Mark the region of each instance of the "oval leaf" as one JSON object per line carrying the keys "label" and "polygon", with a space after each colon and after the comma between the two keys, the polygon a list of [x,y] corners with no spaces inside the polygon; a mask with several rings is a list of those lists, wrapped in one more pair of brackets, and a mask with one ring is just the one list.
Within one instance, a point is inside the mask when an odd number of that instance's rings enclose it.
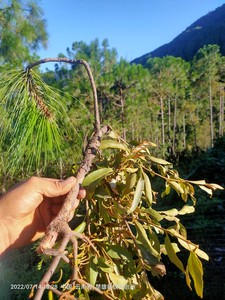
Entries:
{"label": "oval leaf", "polygon": [[181,185],[178,183],[174,181],[169,181],[169,183],[174,190],[179,194],[183,194],[184,192],[184,191]]}
{"label": "oval leaf", "polygon": [[149,206],[151,207],[152,205],[152,191],[151,184],[149,178],[145,172],[143,172],[144,178],[145,187],[144,185],[146,199]]}
{"label": "oval leaf", "polygon": [[96,283],[97,278],[98,274],[98,268],[94,261],[94,257],[92,257],[94,256],[90,257],[89,263],[87,265],[85,270],[85,274],[87,279],[90,284],[94,286]]}
{"label": "oval leaf", "polygon": [[127,281],[123,276],[113,273],[109,273],[109,276],[113,284],[117,289],[124,290],[127,283],[128,283],[128,279]]}
{"label": "oval leaf", "polygon": [[194,282],[194,286],[197,294],[200,298],[203,298],[203,271],[202,264],[198,257],[197,257],[196,253],[192,252],[190,252],[190,255],[188,259],[188,270]]}
{"label": "oval leaf", "polygon": [[165,240],[165,246],[167,253],[168,256],[171,262],[177,266],[184,274],[185,272],[185,270],[183,265],[179,258],[178,258],[171,242],[168,235],[166,235]]}
{"label": "oval leaf", "polygon": [[131,207],[128,209],[127,213],[129,214],[133,212],[134,212],[134,211],[137,207],[140,201],[142,194],[142,193],[144,189],[144,180],[141,178],[139,178],[136,188],[134,195],[134,196]]}
{"label": "oval leaf", "polygon": [[85,178],[82,184],[84,187],[87,186],[92,185],[90,184],[96,183],[96,186],[100,181],[101,180],[108,175],[113,172],[113,169],[111,168],[102,168],[97,170],[96,170],[88,174]]}
{"label": "oval leaf", "polygon": [[102,150],[110,148],[113,149],[118,149],[123,151],[128,152],[128,149],[126,145],[119,142],[115,140],[102,140],[101,142],[100,149]]}
{"label": "oval leaf", "polygon": [[134,187],[136,183],[137,174],[135,173],[130,173],[132,174],[127,174],[126,179],[126,185],[124,190],[122,191],[123,195],[125,195],[131,192],[131,191]]}
{"label": "oval leaf", "polygon": [[157,157],[150,156],[150,158],[149,159],[153,162],[158,164],[167,165],[171,165],[171,163],[160,158],[155,158]]}
{"label": "oval leaf", "polygon": [[142,224],[135,220],[136,229],[137,233],[137,241],[139,241],[149,252],[151,254],[155,257],[159,258],[160,256],[160,255],[152,245]]}
{"label": "oval leaf", "polygon": [[179,238],[178,239],[179,243],[186,249],[190,251],[194,251],[196,255],[197,255],[203,259],[207,260],[207,261],[209,260],[209,256],[202,250],[198,248],[192,244],[189,243]]}
{"label": "oval leaf", "polygon": [[195,210],[194,206],[186,205],[184,205],[182,209],[178,212],[179,215],[183,215],[193,213]]}

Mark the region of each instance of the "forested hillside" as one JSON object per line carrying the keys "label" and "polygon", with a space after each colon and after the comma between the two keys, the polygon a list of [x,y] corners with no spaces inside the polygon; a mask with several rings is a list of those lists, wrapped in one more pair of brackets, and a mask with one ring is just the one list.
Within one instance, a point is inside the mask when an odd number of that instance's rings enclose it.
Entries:
{"label": "forested hillside", "polygon": [[208,44],[217,44],[220,48],[221,55],[225,55],[225,40],[224,36],[225,32],[225,4],[215,10],[200,18],[192,24],[170,42],[167,44],[161,46],[153,51],[133,60],[133,63],[139,63],[145,65],[147,61],[150,57],[163,57],[168,55],[177,57],[181,57],[187,61],[191,61],[196,54],[199,49]]}

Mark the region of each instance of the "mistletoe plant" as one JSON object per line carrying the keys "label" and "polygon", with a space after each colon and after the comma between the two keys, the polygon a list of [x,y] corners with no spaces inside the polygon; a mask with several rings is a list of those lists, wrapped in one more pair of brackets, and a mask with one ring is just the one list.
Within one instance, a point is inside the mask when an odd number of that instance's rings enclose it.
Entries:
{"label": "mistletoe plant", "polygon": [[[61,155],[65,129],[61,124],[66,117],[65,104],[62,100],[60,93],[46,85],[33,70],[35,66],[51,61],[83,65],[87,71],[93,91],[95,118],[94,130],[89,139],[76,175],[77,182],[68,195],[59,213],[47,228],[45,235],[37,249],[41,257],[39,268],[43,262],[50,264],[40,283],[34,286],[30,294],[36,300],[41,299],[46,290],[49,299],[99,299],[163,299],[162,295],[154,289],[150,282],[151,276],[165,276],[166,270],[163,260],[163,255],[167,255],[172,263],[185,275],[187,284],[191,290],[193,285],[197,294],[203,298],[203,270],[201,259],[208,260],[208,255],[187,238],[187,231],[178,217],[195,211],[195,185],[212,195],[214,190],[223,188],[216,184],[210,184],[203,181],[190,181],[182,179],[170,163],[153,155],[156,145],[147,141],[129,144],[123,140],[107,125],[101,127],[96,89],[90,68],[84,60],[70,60],[65,58],[43,59],[30,65],[22,71],[11,71],[2,75],[0,83],[0,95],[5,117],[2,121],[2,148],[7,150],[9,163],[8,172],[13,172],[14,168],[47,165],[52,159]],[[161,196],[168,195],[173,189],[185,203],[180,209],[174,208],[164,211],[157,209],[157,191],[151,186],[156,177],[166,186]],[[77,197],[80,183],[84,186],[87,192],[87,198],[79,203]],[[179,257],[180,248],[188,253],[185,260]],[[70,225],[78,219],[80,224]],[[53,274],[59,278],[53,280]]]}

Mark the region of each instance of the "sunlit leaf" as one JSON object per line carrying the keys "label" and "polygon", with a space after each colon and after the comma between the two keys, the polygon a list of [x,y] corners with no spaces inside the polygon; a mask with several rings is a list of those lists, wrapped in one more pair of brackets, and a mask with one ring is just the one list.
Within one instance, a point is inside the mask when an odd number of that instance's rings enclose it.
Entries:
{"label": "sunlit leaf", "polygon": [[50,290],[48,292],[48,300],[54,300],[53,292]]}
{"label": "sunlit leaf", "polygon": [[187,181],[193,184],[199,185],[203,185],[207,183],[206,182],[205,180],[199,180],[195,181]]}
{"label": "sunlit leaf", "polygon": [[187,240],[186,242],[183,238],[183,236],[178,233],[175,229],[171,228],[172,229],[168,229],[167,232],[170,232],[172,236],[176,237],[178,241],[183,247],[189,251],[195,252],[198,256],[206,260],[209,260],[209,256],[202,250],[198,248],[198,246],[193,244],[189,241]]}
{"label": "sunlit leaf", "polygon": [[188,242],[186,242],[183,240],[179,238],[178,239],[179,243],[186,249],[190,251],[194,251],[197,255],[203,259],[207,260],[207,261],[209,260],[209,256],[202,250],[198,248],[192,244]]}
{"label": "sunlit leaf", "polygon": [[113,284],[117,289],[124,290],[126,285],[128,282],[129,281],[122,276],[114,273],[109,273],[109,277]]}
{"label": "sunlit leaf", "polygon": [[138,181],[134,195],[134,196],[131,206],[128,210],[127,213],[129,214],[133,212],[134,212],[134,211],[137,207],[141,199],[142,193],[144,189],[144,180],[140,177]]}
{"label": "sunlit leaf", "polygon": [[188,205],[184,205],[182,209],[180,210],[179,210],[178,214],[181,215],[189,214],[194,212],[195,211],[195,207],[193,206]]}
{"label": "sunlit leaf", "polygon": [[138,168],[134,168],[128,167],[127,169],[126,167],[126,172],[131,173],[136,173],[138,170]]}
{"label": "sunlit leaf", "polygon": [[200,185],[199,186],[200,188],[210,195],[211,198],[213,194],[213,193],[212,189],[207,188],[206,186]]}
{"label": "sunlit leaf", "polygon": [[203,298],[203,285],[204,287],[203,278],[203,271],[202,264],[198,257],[197,257],[196,253],[192,252],[191,251],[188,260],[188,270],[194,282],[194,286],[197,294],[200,298]]}
{"label": "sunlit leaf", "polygon": [[151,161],[158,164],[167,165],[171,165],[171,163],[160,158],[156,158],[156,157],[151,156],[149,157],[150,161]]}
{"label": "sunlit leaf", "polygon": [[113,139],[118,139],[119,136],[118,135],[115,131],[111,130],[110,131],[108,135],[108,137],[109,137]]}
{"label": "sunlit leaf", "polygon": [[217,184],[213,183],[207,183],[205,186],[213,189],[214,190],[218,189],[223,190],[225,189],[221,186]]}
{"label": "sunlit leaf", "polygon": [[166,235],[165,240],[165,246],[167,253],[168,256],[171,262],[177,266],[184,274],[185,272],[185,270],[181,261],[176,254],[176,253],[170,240],[168,235]]}
{"label": "sunlit leaf", "polygon": [[153,205],[152,204],[152,199],[153,199],[152,195],[152,191],[151,184],[149,178],[145,172],[143,172],[144,180],[144,187],[146,199],[149,206]]}
{"label": "sunlit leaf", "polygon": [[164,211],[160,211],[161,214],[164,214],[168,216],[173,216],[171,217],[178,215],[178,210],[175,208],[172,209]]}
{"label": "sunlit leaf", "polygon": [[126,152],[128,152],[129,151],[126,145],[116,140],[102,140],[100,147],[101,150],[108,149],[108,148],[113,149],[117,149],[122,150]]}
{"label": "sunlit leaf", "polygon": [[169,180],[171,181],[168,182],[173,189],[179,194],[185,193],[184,192],[184,191],[182,187],[178,182],[174,181]]}
{"label": "sunlit leaf", "polygon": [[166,186],[165,184],[166,188],[161,194],[161,197],[165,197],[165,196],[169,195],[169,194],[171,190],[171,189],[170,185],[166,182]]}
{"label": "sunlit leaf", "polygon": [[113,170],[112,168],[102,168],[97,170],[96,170],[88,174],[85,178],[82,184],[85,187],[90,185],[94,183],[97,185],[100,181],[114,171]]}
{"label": "sunlit leaf", "polygon": [[73,231],[79,233],[83,233],[85,229],[86,225],[86,222],[85,221],[83,222],[76,227]]}

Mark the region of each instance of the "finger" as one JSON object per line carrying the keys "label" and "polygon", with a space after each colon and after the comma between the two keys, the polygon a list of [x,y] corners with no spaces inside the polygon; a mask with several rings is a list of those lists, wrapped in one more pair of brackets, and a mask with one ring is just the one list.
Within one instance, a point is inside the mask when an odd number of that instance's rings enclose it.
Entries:
{"label": "finger", "polygon": [[55,179],[45,178],[33,177],[28,180],[28,184],[35,186],[37,191],[44,196],[49,197],[55,197],[64,195],[68,193],[75,184],[76,182],[76,178],[74,177],[70,177],[65,180],[61,180]]}
{"label": "finger", "polygon": [[82,199],[86,197],[86,190],[82,187],[81,186],[78,194],[78,199]]}

